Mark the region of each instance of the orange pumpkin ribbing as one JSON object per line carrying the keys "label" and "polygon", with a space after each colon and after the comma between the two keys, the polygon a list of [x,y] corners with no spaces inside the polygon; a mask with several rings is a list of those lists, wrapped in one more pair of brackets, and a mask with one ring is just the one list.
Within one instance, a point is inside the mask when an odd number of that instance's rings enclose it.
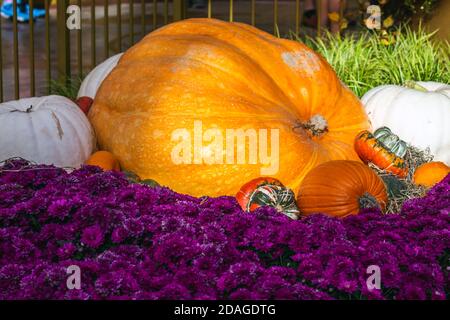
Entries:
{"label": "orange pumpkin ribbing", "polygon": [[[110,151],[118,157],[123,168],[137,173],[141,178],[153,178],[179,192],[200,196],[235,195],[243,182],[262,176],[261,169],[267,164],[255,163],[175,164],[170,154],[179,141],[174,141],[172,135],[175,130],[183,128],[192,135],[195,121],[200,121],[205,130],[215,128],[225,137],[227,129],[268,129],[268,154],[272,153],[270,138],[271,129],[279,129],[279,170],[273,176],[295,191],[308,171],[323,162],[336,159],[359,159],[353,149],[353,140],[357,133],[369,127],[368,119],[359,100],[343,85],[325,60],[300,42],[281,39],[242,23],[230,23],[212,19],[188,19],[165,26],[151,33],[127,51],[100,87],[89,115],[102,149]],[[326,130],[313,136],[308,121],[316,115],[325,120]],[[208,143],[204,142],[202,152],[207,152]],[[245,150],[248,158],[249,147],[246,143]]]}
{"label": "orange pumpkin ribbing", "polygon": [[357,213],[369,203],[371,208],[374,206],[384,210],[388,199],[385,185],[380,177],[363,163],[355,161],[338,160],[324,163],[318,166],[309,172],[304,179],[298,191],[297,202],[301,214],[306,215],[317,213],[323,213],[340,218]]}

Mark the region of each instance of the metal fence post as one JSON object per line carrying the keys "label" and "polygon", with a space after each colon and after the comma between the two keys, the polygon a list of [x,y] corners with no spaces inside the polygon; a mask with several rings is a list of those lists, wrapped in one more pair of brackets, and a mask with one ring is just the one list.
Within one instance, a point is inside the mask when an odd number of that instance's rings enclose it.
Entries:
{"label": "metal fence post", "polygon": [[184,0],[173,0],[173,19],[174,21],[178,21],[183,19],[186,18],[186,1]]}
{"label": "metal fence post", "polygon": [[67,18],[67,8],[69,4],[69,0],[58,0],[57,3],[57,67],[59,79],[67,83],[71,75],[70,64],[70,36],[69,31],[66,24]]}

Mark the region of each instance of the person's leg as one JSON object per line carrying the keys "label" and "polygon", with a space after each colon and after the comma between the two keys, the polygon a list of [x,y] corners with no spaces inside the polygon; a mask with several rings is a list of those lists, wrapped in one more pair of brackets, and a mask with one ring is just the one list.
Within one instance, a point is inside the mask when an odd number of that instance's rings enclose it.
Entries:
{"label": "person's leg", "polygon": [[17,20],[20,22],[26,22],[29,20],[28,1],[26,0],[17,0]]}
{"label": "person's leg", "polygon": [[1,2],[0,13],[1,16],[7,19],[11,19],[13,15],[12,2],[12,0],[5,0]]}

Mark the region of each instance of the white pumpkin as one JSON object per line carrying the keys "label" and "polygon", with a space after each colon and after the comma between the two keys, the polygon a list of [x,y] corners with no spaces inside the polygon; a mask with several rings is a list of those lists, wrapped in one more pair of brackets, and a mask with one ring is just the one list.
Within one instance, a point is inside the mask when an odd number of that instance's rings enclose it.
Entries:
{"label": "white pumpkin", "polygon": [[51,96],[27,98],[0,104],[0,161],[15,157],[20,157],[41,164],[53,164],[60,167],[77,167],[85,161],[91,154],[95,146],[95,139],[94,132],[87,118],[74,102],[65,97],[52,95]]}
{"label": "white pumpkin", "polygon": [[78,98],[85,96],[94,99],[97,91],[103,81],[117,64],[119,60],[123,53],[119,53],[109,58],[100,64],[95,67],[84,79],[79,89],[77,97]]}
{"label": "white pumpkin", "polygon": [[389,128],[404,141],[423,150],[429,147],[435,161],[442,161],[450,165],[450,86],[445,84],[434,82],[409,82],[406,87],[394,85],[385,85],[377,87],[369,91],[361,98],[374,130],[381,127],[385,126]]}

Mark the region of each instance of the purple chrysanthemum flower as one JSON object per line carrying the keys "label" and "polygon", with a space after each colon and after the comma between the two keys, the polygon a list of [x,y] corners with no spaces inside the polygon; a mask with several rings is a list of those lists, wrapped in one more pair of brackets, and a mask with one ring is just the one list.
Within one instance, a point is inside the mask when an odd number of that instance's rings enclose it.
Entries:
{"label": "purple chrysanthemum flower", "polygon": [[58,248],[57,252],[57,256],[62,260],[70,258],[74,254],[76,250],[76,246],[74,244],[70,243],[65,243],[62,247]]}
{"label": "purple chrysanthemum flower", "polygon": [[102,229],[99,225],[94,225],[89,227],[88,227],[83,230],[81,238],[81,242],[87,246],[93,248],[97,248],[102,244],[104,239],[104,235]]}
{"label": "purple chrysanthemum flower", "polygon": [[[121,173],[104,171],[91,165],[69,172],[50,166],[33,166],[25,161],[8,161],[0,170],[0,299],[445,299],[449,297],[448,275],[450,243],[450,175],[428,192],[424,198],[408,200],[398,214],[384,215],[378,211],[368,210],[344,219],[338,219],[319,214],[294,221],[268,207],[262,207],[251,213],[243,212],[233,197],[199,198],[178,194],[164,187],[151,188],[142,185],[129,183]],[[82,272],[81,290],[67,290],[67,266],[77,265]],[[381,273],[381,288],[370,289],[367,284],[369,266],[378,266]]]}

